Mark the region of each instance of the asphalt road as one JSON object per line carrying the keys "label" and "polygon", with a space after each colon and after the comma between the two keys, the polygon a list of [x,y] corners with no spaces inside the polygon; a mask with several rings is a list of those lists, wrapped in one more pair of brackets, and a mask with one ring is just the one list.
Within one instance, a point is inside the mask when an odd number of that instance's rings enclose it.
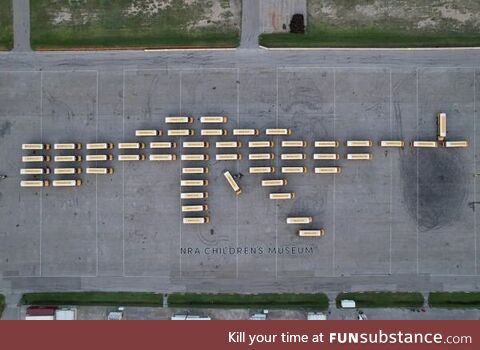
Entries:
{"label": "asphalt road", "polygon": [[350,66],[387,67],[474,67],[478,66],[479,51],[474,49],[416,50],[332,50],[325,49],[313,50],[247,50],[240,49],[228,51],[162,51],[158,52],[124,51],[98,52],[93,51],[83,52],[72,52],[28,53],[6,52],[0,53],[0,63],[2,71],[19,70],[63,70],[96,69],[112,70],[117,69],[155,68],[208,67],[226,67],[279,66],[346,67]]}
{"label": "asphalt road", "polygon": [[[35,117],[40,107],[31,103],[42,85],[45,137],[60,135],[65,129],[71,138],[75,135],[73,127],[88,125],[95,112],[97,101],[101,113],[122,116],[122,103],[116,91],[121,90],[122,76],[126,74],[128,98],[127,111],[134,119],[130,127],[142,122],[142,114],[136,114],[135,110],[143,111],[147,105],[139,98],[149,78],[147,70],[166,70],[172,74],[157,76],[162,81],[175,83],[178,70],[201,70],[183,76],[184,81],[191,80],[192,84],[185,84],[183,93],[187,102],[184,107],[199,111],[210,103],[220,101],[233,116],[237,103],[234,86],[235,74],[216,72],[225,68],[240,68],[242,81],[248,82],[243,94],[252,100],[242,100],[246,115],[255,116],[269,101],[261,99],[274,97],[275,70],[280,72],[280,96],[285,105],[285,122],[292,122],[288,106],[296,106],[295,96],[304,99],[298,112],[317,109],[324,113],[331,113],[331,102],[317,98],[311,91],[327,91],[332,82],[333,66],[337,74],[337,89],[342,97],[337,101],[342,115],[348,116],[349,98],[346,93],[355,87],[356,92],[362,91],[362,80],[368,86],[373,86],[374,92],[369,98],[368,89],[350,107],[371,115],[363,101],[371,103],[382,111],[375,101],[389,104],[384,83],[389,71],[393,71],[393,81],[405,82],[399,85],[398,101],[406,110],[407,119],[415,107],[415,97],[409,93],[415,88],[415,81],[408,77],[418,71],[422,71],[420,83],[424,98],[421,102],[425,112],[429,114],[442,99],[452,98],[458,110],[451,110],[459,117],[457,126],[466,131],[476,115],[471,101],[462,108],[462,97],[470,100],[479,69],[479,50],[354,50],[270,51],[254,49],[232,51],[158,52],[140,52],[136,51],[55,53],[11,52],[0,54],[2,97],[2,116],[5,122],[15,123],[21,132],[35,132]],[[398,265],[399,271],[391,275],[383,273],[384,260],[378,266],[382,267],[380,275],[357,272],[354,265],[342,265],[344,261],[339,260],[339,271],[356,272],[346,275],[308,278],[308,283],[301,283],[293,276],[276,279],[263,277],[260,272],[256,277],[240,278],[196,278],[192,276],[121,276],[121,262],[112,260],[100,268],[104,275],[96,277],[95,270],[85,270],[89,276],[61,275],[62,265],[52,256],[44,255],[44,262],[53,276],[41,277],[42,272],[34,269],[24,277],[11,275],[30,268],[21,262],[4,261],[0,289],[10,297],[27,290],[151,290],[165,292],[178,291],[241,292],[297,291],[392,290],[479,290],[480,278],[474,271],[471,262],[456,268],[466,272],[441,275],[439,261],[455,270],[449,259],[462,258],[464,250],[439,260],[433,255],[426,256],[428,264],[423,266],[429,271],[438,271],[434,274],[415,271],[414,264]],[[17,188],[10,188],[3,180],[0,185],[2,194],[2,220],[14,224],[10,205],[18,197]],[[214,85],[224,86],[219,93],[224,93],[225,100],[215,100],[209,92],[200,100],[189,87]],[[50,220],[45,221],[45,235],[55,239],[43,247],[54,253],[55,242],[62,237]],[[427,230],[433,225],[430,212],[420,210],[421,228]],[[79,231],[77,237],[79,246],[90,247],[90,231]],[[8,246],[32,244],[28,229]],[[107,118],[103,125],[122,137],[121,125]],[[86,116],[85,124],[64,120],[70,109],[73,114]],[[337,125],[338,137],[347,137],[351,120],[346,117],[344,126]],[[130,267],[136,271],[155,268],[147,261]],[[97,71],[100,83],[100,97],[96,100],[94,87]],[[420,158],[421,164],[432,170],[436,167],[426,158]],[[56,209],[45,207],[45,214],[52,219]],[[160,93],[157,103],[168,107],[169,100],[163,100]],[[117,239],[115,245],[105,244],[105,249],[117,247],[122,241]],[[192,272],[198,271],[198,259],[191,264]],[[303,133],[309,135],[308,127],[298,124]],[[375,73],[370,76],[361,74],[364,68]],[[207,68],[218,73],[206,74],[199,72]],[[268,271],[269,267],[259,264],[259,272]],[[161,268],[169,269],[167,255]],[[1,165],[19,166],[14,162],[9,160]],[[412,169],[406,167],[402,171],[413,176]],[[405,198],[417,198],[415,193],[407,193]],[[468,259],[474,255],[470,242]],[[13,232],[5,232],[1,237],[11,237]],[[473,216],[469,213],[468,225],[472,225]],[[111,240],[116,233],[114,229],[107,238]],[[303,73],[295,72],[295,67],[302,67]],[[125,171],[127,178],[132,174],[128,167]],[[349,186],[350,179],[347,175],[344,186]],[[88,197],[77,197],[81,204]],[[302,262],[294,264],[296,270],[301,267]],[[416,125],[407,124],[407,132]],[[176,100],[176,95],[164,95],[169,98]],[[449,233],[442,230],[442,240]],[[266,79],[256,82],[257,75]],[[257,87],[266,91],[255,93]],[[41,82],[39,72],[45,72]],[[311,83],[325,84],[312,87]],[[464,197],[455,199],[463,203]],[[219,205],[216,210],[226,210]],[[265,110],[267,116],[272,114]]]}
{"label": "asphalt road", "polygon": [[260,32],[259,0],[242,0],[242,28],[240,48],[258,48],[258,36]]}
{"label": "asphalt road", "polygon": [[[261,125],[272,122],[270,108],[274,108],[274,82],[277,75],[277,108],[284,123],[294,122],[305,136],[320,126],[328,133],[332,131],[329,119],[325,119],[325,125],[297,123],[298,114],[309,112],[330,114],[335,103],[328,100],[332,82],[339,93],[336,115],[347,117],[338,119],[337,137],[349,137],[355,130],[356,118],[372,117],[371,108],[381,116],[387,112],[388,100],[386,77],[391,73],[394,93],[390,93],[395,114],[404,125],[395,124],[408,136],[415,135],[412,114],[431,113],[439,105],[449,107],[450,100],[459,129],[475,134],[471,127],[473,120],[478,117],[470,96],[478,83],[480,51],[475,49],[437,50],[261,50],[256,48],[259,25],[258,0],[245,0],[241,48],[233,51],[172,51],[142,52],[136,51],[35,53],[30,51],[28,0],[15,0],[14,5],[15,51],[0,53],[0,74],[2,138],[10,143],[9,128],[13,126],[13,142],[21,142],[17,132],[38,134],[38,116],[42,115],[46,137],[78,137],[75,128],[81,128],[90,137],[95,134],[91,121],[95,119],[119,141],[126,135],[124,130],[161,117],[157,112],[177,108],[169,103],[179,97],[172,93],[159,94],[155,106],[155,93],[145,87],[150,83],[149,70],[172,72],[153,76],[168,85],[176,84],[178,72],[183,71],[185,109],[201,112],[212,103],[219,103],[232,116],[239,107],[243,119]],[[170,259],[170,246],[156,246],[156,225],[144,226],[147,243],[128,241],[132,248],[129,268],[136,274],[128,277],[118,255],[122,244],[118,226],[119,214],[114,212],[97,213],[109,228],[97,251],[97,271],[92,254],[93,232],[80,227],[72,228],[75,240],[64,239],[54,217],[66,207],[45,206],[44,247],[37,247],[35,227],[26,225],[18,235],[14,230],[16,217],[28,224],[30,220],[18,190],[7,181],[0,181],[0,216],[5,228],[0,233],[2,251],[0,289],[7,297],[6,318],[15,318],[19,311],[15,306],[23,291],[78,290],[126,290],[230,292],[312,291],[389,290],[425,291],[438,290],[480,290],[480,278],[477,271],[476,244],[471,240],[477,214],[467,207],[465,197],[475,198],[473,179],[457,182],[458,173],[449,171],[446,177],[440,176],[449,196],[462,211],[445,210],[449,206],[435,196],[437,183],[438,164],[456,164],[453,158],[419,156],[415,168],[394,158],[390,163],[377,163],[375,170],[381,173],[386,164],[410,178],[422,178],[423,192],[391,175],[390,180],[404,197],[394,197],[406,209],[402,217],[378,220],[377,216],[387,213],[377,201],[378,209],[368,218],[367,227],[375,228],[379,221],[392,223],[394,235],[393,271],[389,274],[385,242],[375,230],[366,229],[374,244],[348,248],[340,249],[333,268],[317,261],[280,259],[280,278],[271,275],[273,268],[270,261],[243,265],[250,274],[225,277],[222,270],[200,279],[203,269],[217,266],[217,261],[186,259],[184,268],[192,273],[179,275]],[[423,235],[422,247],[434,246],[429,254],[425,249],[423,266],[415,268],[415,252],[411,251],[412,227],[408,222],[413,216]],[[367,188],[373,198],[387,201],[383,177],[370,179],[358,168],[355,175],[377,187]],[[127,167],[122,174],[133,187],[128,196],[141,204],[150,188],[139,186],[131,169]],[[91,220],[89,196],[84,194],[74,198],[81,217],[73,220]],[[208,88],[209,84],[222,86],[223,100],[207,93],[203,98],[197,98],[195,86]],[[352,172],[337,183],[361,196],[365,195],[362,187],[355,184],[356,178]],[[10,156],[11,149],[5,146],[0,160],[1,172],[19,166]],[[339,220],[337,242],[348,241],[348,233],[357,229]],[[235,74],[220,73],[224,68],[238,70],[241,85],[235,98]],[[68,249],[77,249],[84,254],[85,261],[71,262]],[[112,193],[120,198],[116,181],[100,198],[109,201]],[[360,207],[347,201],[338,204],[355,216]],[[239,236],[251,241],[257,238],[247,225]],[[376,265],[361,255],[363,247],[379,259]],[[213,202],[214,211],[228,213],[229,204]],[[317,202],[307,193],[303,208],[316,208]],[[55,198],[68,208],[71,204],[69,196],[54,197],[47,203],[54,203]],[[415,71],[420,78],[420,95],[415,103]],[[417,121],[416,132],[429,129],[421,118]],[[123,127],[116,118],[122,116],[134,119]],[[311,266],[303,279],[295,275],[306,266]],[[329,251],[321,251],[320,259],[332,259]],[[45,252],[38,267],[36,251]],[[457,223],[463,214],[468,216],[465,225]],[[327,205],[331,199],[331,190],[325,190]],[[131,240],[138,239],[133,222]],[[386,132],[383,124],[371,133]],[[442,248],[455,253],[441,256]],[[150,248],[146,253],[136,249],[141,246]],[[122,95],[122,79],[126,87],[126,96]],[[373,71],[372,75],[361,74],[364,69]],[[349,198],[346,190],[337,198]],[[449,238],[451,232],[458,232],[451,242]],[[174,166],[166,174],[177,174]],[[350,91],[363,97],[349,97]],[[213,75],[200,73],[209,68]],[[468,170],[478,171],[468,162]],[[262,211],[250,213],[254,219]],[[348,119],[350,109],[357,113]],[[98,266],[98,251],[103,262]],[[147,182],[151,173],[147,173],[143,179]],[[424,172],[418,174],[419,162]],[[76,122],[77,115],[86,118]],[[167,274],[156,275],[156,269]],[[272,222],[264,226],[268,232]],[[224,224],[218,231],[228,230]],[[397,314],[398,319],[410,316]],[[245,98],[238,99],[239,90]],[[148,94],[148,100],[138,98]],[[477,149],[471,151],[477,159]],[[132,207],[132,219],[137,211]]]}
{"label": "asphalt road", "polygon": [[30,12],[29,8],[30,2],[29,0],[14,0],[13,3],[13,12],[14,42],[14,50],[18,52],[23,52],[30,51]]}

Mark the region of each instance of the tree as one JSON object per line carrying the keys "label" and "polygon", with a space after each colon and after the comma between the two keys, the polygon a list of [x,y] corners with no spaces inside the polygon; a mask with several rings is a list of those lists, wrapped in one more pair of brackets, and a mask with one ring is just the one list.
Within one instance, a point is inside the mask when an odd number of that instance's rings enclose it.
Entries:
{"label": "tree", "polygon": [[290,33],[298,33],[303,34],[305,33],[305,29],[304,18],[303,14],[294,14],[292,17],[290,24]]}

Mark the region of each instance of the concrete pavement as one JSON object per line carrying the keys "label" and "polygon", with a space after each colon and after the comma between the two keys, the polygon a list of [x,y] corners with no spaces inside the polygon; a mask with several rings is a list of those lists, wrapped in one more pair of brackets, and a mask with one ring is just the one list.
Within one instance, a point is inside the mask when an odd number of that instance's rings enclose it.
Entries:
{"label": "concrete pavement", "polygon": [[242,0],[242,22],[241,29],[242,27],[240,49],[247,49],[258,48],[258,37],[260,33],[260,25],[259,0]]}
{"label": "concrete pavement", "polygon": [[289,32],[289,26],[291,19],[294,14],[304,14],[304,23],[307,24],[308,15],[307,12],[307,0],[261,0],[260,5],[260,25],[262,33],[285,32]]}
{"label": "concrete pavement", "polygon": [[13,0],[13,17],[14,39],[14,50],[18,52],[27,52],[31,50],[30,41],[30,0]]}
{"label": "concrete pavement", "polygon": [[[438,74],[449,72],[455,76],[457,68],[463,69],[467,72],[478,72],[478,50],[402,51],[359,50],[355,51],[268,51],[255,49],[224,52],[165,52],[147,53],[135,51],[104,52],[0,53],[0,63],[5,81],[20,87],[16,94],[11,94],[11,89],[5,90],[4,120],[19,124],[37,122],[40,109],[44,109],[43,115],[45,126],[55,127],[56,123],[46,124],[52,116],[69,112],[63,104],[56,104],[56,100],[66,101],[83,114],[85,104],[78,102],[78,96],[84,96],[95,106],[95,87],[97,70],[99,82],[99,114],[104,113],[122,119],[122,77],[125,70],[134,70],[127,73],[127,92],[131,91],[130,100],[133,104],[126,103],[125,108],[142,110],[143,102],[134,100],[134,96],[150,96],[151,92],[139,93],[136,89],[146,85],[141,75],[136,84],[137,70],[161,70],[172,71],[176,69],[212,69],[213,76],[203,75],[210,80],[220,75],[215,71],[226,67],[239,68],[242,73],[240,77],[244,84],[246,78],[257,76],[257,72],[267,71],[264,75],[271,78],[277,68],[282,78],[292,75],[283,67],[316,67],[316,76],[321,77],[322,68],[338,67],[338,71],[368,68],[408,71],[425,70],[438,70]],[[100,265],[100,269],[106,276],[79,276],[39,277],[40,271],[32,269],[33,276],[12,275],[12,260],[2,263],[7,267],[1,272],[5,275],[0,283],[0,288],[7,294],[28,291],[67,290],[148,290],[164,292],[179,291],[269,292],[274,291],[315,291],[336,292],[352,290],[404,290],[408,291],[453,290],[480,290],[480,280],[478,275],[467,274],[449,275],[435,275],[419,273],[403,273],[391,275],[353,275],[312,278],[308,284],[300,283],[294,278],[277,279],[249,278],[247,283],[242,279],[203,279],[174,276],[121,277],[122,266],[120,254],[118,264],[112,259],[107,266]],[[17,187],[3,181],[0,185],[4,200],[10,195],[18,201]],[[285,86],[294,88],[298,91],[310,91],[312,87],[301,85],[307,80],[298,78],[297,80],[285,80]],[[25,248],[30,260],[39,247],[30,248],[24,245],[33,243],[32,237],[26,235],[24,240],[16,242]],[[251,84],[241,88],[247,108],[256,97],[248,92],[257,86]],[[70,79],[64,79],[63,75],[76,78],[77,94],[71,97],[65,85]],[[42,81],[46,86],[44,98],[30,105],[25,102],[41,95],[40,88]],[[118,119],[105,118],[105,127],[118,129]],[[87,242],[83,230],[78,241],[91,247],[93,241]],[[264,87],[274,87],[275,78],[265,81]],[[232,106],[236,106],[235,89],[231,89]],[[255,116],[257,111],[253,107],[247,110],[249,116]],[[283,99],[293,104],[287,93],[282,93]],[[5,218],[13,217],[4,205]],[[85,79],[86,90],[78,87],[82,84],[80,78]],[[269,89],[268,96],[272,95],[274,103],[275,90]],[[450,96],[456,91],[448,91],[441,96]],[[306,77],[305,73],[295,72],[297,77]],[[4,163],[17,167],[19,162]],[[462,116],[472,118],[473,111]],[[469,79],[467,85],[472,88],[473,80]],[[89,109],[88,115],[96,115],[93,107],[93,112]],[[121,236],[115,244],[121,246]],[[51,135],[52,130],[46,131],[44,135]],[[426,79],[425,88],[431,88]],[[164,114],[152,113],[159,118]],[[454,259],[462,255],[449,255]],[[105,237],[113,239],[113,233]],[[429,72],[434,78],[437,73]],[[468,77],[462,73],[463,80]],[[184,93],[188,92],[185,84]],[[51,258],[45,254],[44,259]]]}
{"label": "concrete pavement", "polygon": [[300,67],[389,67],[393,68],[418,67],[477,67],[480,53],[479,49],[411,50],[376,50],[372,49],[358,50],[279,50],[272,51],[260,49],[254,50],[210,51],[191,51],[153,52],[131,51],[33,52],[26,54],[13,52],[0,52],[0,63],[2,71],[19,70],[68,70],[91,69],[114,70],[119,69],[178,68],[185,67],[196,68],[207,67],[211,68],[218,67],[283,66]]}
{"label": "concrete pavement", "polygon": [[[480,309],[432,309],[427,307],[422,309],[391,308],[338,309],[332,305],[327,311],[319,311],[328,316],[326,317],[330,320],[357,320],[359,311],[363,312],[369,320],[480,320]],[[199,316],[208,316],[215,320],[247,320],[253,313],[260,313],[264,310],[256,309],[232,309],[200,308],[138,307],[125,307],[123,314],[124,319],[129,320],[169,320],[172,315],[177,314],[183,314]],[[117,311],[117,307],[91,306],[77,306],[77,320],[105,320],[110,311]],[[267,320],[306,320],[308,311],[320,312],[317,310],[291,310],[269,309]],[[26,310],[25,306],[19,307],[10,307],[3,315],[2,319],[7,320],[17,320],[25,318]]]}
{"label": "concrete pavement", "polygon": [[[122,121],[126,121],[133,108],[144,113],[134,116],[136,122],[141,123],[164,115],[150,107],[156,100],[151,97],[154,90],[142,90],[149,78],[148,70],[164,70],[169,74],[153,76],[153,82],[164,78],[167,86],[182,74],[184,94],[190,102],[192,110],[209,101],[197,100],[194,92],[188,93],[188,86],[195,86],[199,81],[213,85],[225,84],[226,107],[235,115],[236,104],[244,108],[246,117],[269,116],[275,109],[275,71],[285,78],[284,85],[280,84],[280,97],[302,115],[305,110],[313,112],[321,92],[328,91],[329,84],[315,91],[315,84],[323,81],[323,70],[327,79],[331,71],[343,73],[343,85],[350,91],[353,84],[365,82],[370,76],[358,74],[364,68],[375,71],[371,82],[378,85],[373,99],[385,92],[385,72],[394,72],[394,88],[404,89],[395,108],[405,107],[407,119],[415,115],[415,102],[408,93],[416,88],[410,72],[427,71],[424,87],[427,98],[426,107],[431,109],[431,79],[456,77],[468,94],[464,94],[457,88],[448,91],[449,83],[442,92],[443,99],[459,93],[453,105],[457,110],[464,105],[459,97],[470,95],[477,81],[479,50],[458,50],[320,50],[306,51],[298,50],[270,51],[255,49],[259,25],[255,16],[259,1],[252,1],[245,9],[253,14],[245,21],[251,21],[242,34],[242,47],[250,50],[179,52],[146,52],[132,51],[104,52],[65,52],[39,53],[29,52],[28,0],[14,1],[15,25],[15,51],[0,54],[1,78],[8,84],[14,84],[20,89],[12,94],[10,86],[5,90],[3,108],[4,133],[8,136],[11,123],[23,133],[31,129],[38,130],[35,123],[42,119],[48,137],[54,131],[69,130],[71,137],[75,136],[73,126],[63,127],[62,118],[73,115],[84,119],[76,127],[93,126],[91,119],[104,115],[104,127],[121,135]],[[235,292],[324,291],[333,293],[352,290],[403,290],[407,291],[456,290],[480,290],[479,274],[463,273],[447,275],[414,272],[376,275],[353,274],[329,276],[310,276],[305,284],[293,276],[277,279],[259,277],[239,278],[199,278],[166,274],[162,276],[122,276],[121,254],[108,253],[122,246],[122,236],[112,240],[119,231],[117,227],[105,236],[106,245],[99,251],[111,261],[98,267],[104,276],[98,274],[92,259],[74,264],[91,268],[85,271],[91,276],[70,275],[47,277],[32,264],[31,274],[22,273],[28,264],[26,260],[16,265],[12,260],[2,261],[0,290],[7,295],[6,317],[15,317],[17,311],[15,305],[23,291],[78,290],[146,290],[165,292],[180,291]],[[38,250],[29,230],[21,228],[22,235],[12,239],[9,243],[23,248],[26,259],[32,259]],[[94,249],[93,231],[78,231],[77,242],[70,247],[85,247],[81,254]],[[3,181],[0,185],[3,200],[10,198],[12,203],[21,203],[16,188]],[[460,112],[458,122],[468,117],[475,121],[474,102],[470,100],[464,103],[470,106],[469,112]],[[234,83],[238,76],[230,74],[227,81],[225,68],[240,69],[239,90]],[[345,96],[343,115],[348,117],[350,108],[363,108],[363,101],[352,107]],[[2,204],[2,219],[9,220],[13,217],[11,209]],[[62,268],[51,255],[43,254],[44,261],[50,260],[51,269]],[[64,232],[58,231],[58,236],[52,236],[51,246],[64,240]],[[143,266],[131,265],[138,270],[155,268],[146,258]],[[447,256],[444,260],[462,258],[464,251]],[[372,108],[380,110],[379,115],[385,116],[379,102],[375,100]],[[1,165],[18,166],[18,162],[6,161]],[[237,90],[242,92],[243,103],[238,103]],[[468,267],[456,266],[467,271],[473,270],[470,260]],[[12,234],[13,230],[0,235],[1,240]],[[318,105],[318,114],[325,108],[330,113],[329,107]],[[294,99],[297,94],[306,100],[300,103]],[[164,105],[178,96],[162,95],[168,97]],[[165,262],[160,265],[163,269],[170,261],[165,254]],[[370,310],[372,317],[385,317]],[[190,75],[176,72],[180,70],[192,71]],[[216,103],[224,100],[206,96]],[[411,316],[409,310],[397,317]],[[258,93],[249,93],[260,86],[262,90]],[[45,237],[57,231],[45,230]],[[145,105],[137,96],[147,97]],[[195,84],[188,85],[185,79],[191,79]],[[212,69],[212,75],[205,73],[205,69]],[[208,89],[198,89],[199,96]],[[255,80],[257,76],[264,76],[265,80]],[[318,71],[309,76],[310,68]],[[459,73],[457,69],[466,69],[466,73]],[[465,314],[460,317],[479,317]],[[149,242],[153,242],[156,236],[151,236]],[[195,80],[195,73],[202,79]],[[382,260],[377,266],[385,266]],[[136,254],[135,258],[147,255]],[[429,261],[436,261],[434,255]],[[342,266],[340,270],[352,267]],[[399,80],[395,80],[397,70]],[[407,127],[414,128],[410,122]]]}

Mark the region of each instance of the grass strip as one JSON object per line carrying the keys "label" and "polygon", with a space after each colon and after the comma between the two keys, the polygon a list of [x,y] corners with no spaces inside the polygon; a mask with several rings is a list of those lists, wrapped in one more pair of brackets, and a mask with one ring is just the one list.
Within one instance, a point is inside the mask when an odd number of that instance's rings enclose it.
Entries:
{"label": "grass strip", "polygon": [[6,305],[5,302],[5,296],[1,294],[0,295],[0,320],[1,318]]}
{"label": "grass strip", "polygon": [[168,304],[172,307],[212,308],[266,308],[289,309],[313,309],[326,310],[328,307],[328,297],[323,293],[307,294],[279,293],[280,294],[205,294],[187,293],[183,294],[175,293],[168,296]]}
{"label": "grass strip", "polygon": [[431,307],[448,308],[480,308],[480,292],[434,292],[430,293],[428,302]]}
{"label": "grass strip", "polygon": [[163,306],[163,294],[132,292],[61,292],[59,293],[27,293],[22,296],[20,304],[25,305],[75,305],[108,306]]}
{"label": "grass strip", "polygon": [[96,34],[95,31],[90,29],[80,33],[76,33],[72,30],[66,29],[61,30],[52,30],[47,32],[33,33],[31,38],[32,48],[37,50],[48,49],[102,48],[109,48],[113,49],[124,48],[218,48],[232,48],[238,46],[240,39],[240,35],[238,31],[217,32],[203,31],[187,33],[169,32],[160,33],[156,36],[149,33],[134,35],[131,33],[119,31],[114,33],[107,33],[103,35]]}
{"label": "grass strip", "polygon": [[13,21],[12,2],[13,0],[0,0],[0,50],[9,50],[13,48]]}
{"label": "grass strip", "polygon": [[336,301],[337,307],[340,307],[341,300],[354,300],[357,307],[376,308],[388,308],[393,307],[410,308],[418,308],[423,306],[424,299],[421,293],[409,292],[353,292],[349,293],[341,293],[337,296]]}
{"label": "grass strip", "polygon": [[277,48],[281,47],[290,48],[300,47],[307,48],[320,48],[324,47],[339,48],[413,48],[436,47],[471,47],[480,46],[480,36],[475,33],[460,33],[456,32],[448,33],[432,33],[397,31],[393,31],[363,28],[365,29],[348,28],[342,29],[323,28],[321,29],[313,29],[304,34],[279,33],[265,34],[261,34],[259,40],[260,45],[272,48]]}

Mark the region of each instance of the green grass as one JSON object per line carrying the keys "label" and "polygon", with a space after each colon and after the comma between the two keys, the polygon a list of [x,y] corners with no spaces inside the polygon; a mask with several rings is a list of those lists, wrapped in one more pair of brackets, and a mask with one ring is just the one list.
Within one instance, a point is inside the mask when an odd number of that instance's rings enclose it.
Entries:
{"label": "green grass", "polygon": [[1,294],[0,295],[0,320],[3,314],[3,312],[5,308],[5,296]]}
{"label": "green grass", "polygon": [[187,47],[199,48],[206,47],[212,48],[223,47],[236,47],[240,41],[240,36],[239,32],[230,31],[221,33],[204,30],[189,34],[165,31],[157,36],[151,33],[145,33],[140,37],[128,30],[112,32],[107,32],[97,31],[96,28],[90,28],[81,32],[76,32],[70,29],[62,30],[53,30],[46,32],[32,35],[32,48],[37,49],[54,49],[95,48],[164,48]]}
{"label": "green grass", "polygon": [[373,0],[307,0],[307,25],[306,34],[275,33],[261,35],[260,40],[261,45],[271,47],[323,47],[342,48],[346,47],[361,48],[452,47],[465,46],[465,47],[480,46],[480,26],[476,21],[467,20],[469,16],[457,17],[442,10],[446,8],[456,9],[459,13],[468,14],[473,18],[477,18],[480,12],[480,3],[476,1],[432,0],[414,0],[378,1],[372,6]]}
{"label": "green grass", "polygon": [[421,293],[393,292],[354,292],[350,293],[340,293],[336,299],[337,307],[340,307],[340,301],[346,299],[355,301],[357,307],[378,308],[400,307],[404,308],[413,307],[417,308],[423,306],[423,297]]}
{"label": "green grass", "polygon": [[141,38],[128,31],[122,31],[107,33],[100,33],[91,28],[80,33],[76,33],[72,30],[53,30],[42,34],[38,33],[32,36],[32,48],[37,49],[64,49],[87,48],[138,48],[160,47],[164,48],[187,47],[236,47],[240,41],[240,34],[234,31],[219,33],[220,32],[200,31],[189,34],[163,32],[161,36],[143,34]]}
{"label": "green grass", "polygon": [[328,297],[324,294],[320,293],[312,294],[293,294],[289,293],[275,294],[253,294],[249,295],[237,294],[201,294],[187,293],[185,294],[175,293],[168,296],[168,303],[170,307],[187,307],[210,308],[270,308],[293,309],[311,309],[326,310],[328,307]]}
{"label": "green grass", "polygon": [[201,27],[195,25],[201,21],[205,21],[210,18],[208,2],[196,2],[189,4],[181,0],[173,0],[170,6],[154,14],[128,14],[128,10],[132,0],[105,1],[101,0],[85,0],[81,2],[74,2],[67,0],[37,0],[31,2],[31,44],[33,49],[54,49],[123,48],[144,48],[153,47],[157,48],[186,47],[237,47],[240,41],[240,30],[227,19]]}
{"label": "green grass", "polygon": [[428,302],[431,307],[456,308],[480,308],[480,292],[454,292],[450,293],[446,292],[434,292],[430,293]]}
{"label": "green grass", "polygon": [[159,294],[151,293],[121,292],[67,292],[63,293],[29,293],[23,294],[20,304],[25,305],[88,305],[111,306],[163,306],[163,295]]}
{"label": "green grass", "polygon": [[12,0],[0,0],[0,50],[10,50],[13,46],[13,25]]}
{"label": "green grass", "polygon": [[278,47],[299,47],[312,48],[317,47],[348,48],[374,48],[439,47],[465,47],[480,46],[480,35],[475,33],[429,33],[390,31],[374,29],[336,29],[312,30],[303,35],[299,34],[284,33],[262,34],[259,39],[260,45],[273,48]]}

